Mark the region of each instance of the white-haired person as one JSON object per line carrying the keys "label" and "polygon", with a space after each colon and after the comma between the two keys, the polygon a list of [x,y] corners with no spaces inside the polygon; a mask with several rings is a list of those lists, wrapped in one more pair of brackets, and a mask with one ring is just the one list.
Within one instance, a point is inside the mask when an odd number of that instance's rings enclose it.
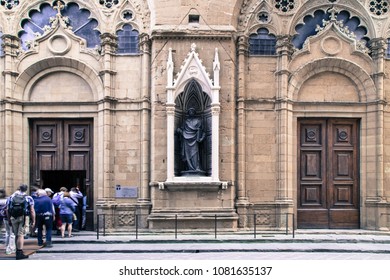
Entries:
{"label": "white-haired person", "polygon": [[55,213],[52,201],[47,195],[46,191],[40,188],[37,192],[38,196],[36,197],[34,207],[36,215],[36,226],[38,230],[37,236],[38,242],[38,246],[44,246],[43,239],[43,226],[46,230],[46,240],[45,247],[52,247],[52,236],[53,218],[55,215]]}

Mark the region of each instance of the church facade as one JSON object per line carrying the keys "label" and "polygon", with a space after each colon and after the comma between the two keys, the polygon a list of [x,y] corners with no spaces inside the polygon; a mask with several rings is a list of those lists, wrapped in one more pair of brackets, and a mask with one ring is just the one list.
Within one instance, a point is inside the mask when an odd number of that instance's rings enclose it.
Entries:
{"label": "church facade", "polygon": [[237,231],[258,228],[268,229],[301,228],[390,230],[390,109],[386,100],[390,97],[390,50],[388,43],[390,36],[390,0],[208,0],[190,1],[116,0],[26,1],[0,0],[1,51],[0,56],[0,153],[3,159],[0,163],[0,177],[8,195],[22,183],[58,190],[63,186],[70,188],[78,185],[87,198],[87,225],[93,230],[104,213],[105,228],[115,231],[173,229],[175,225],[187,230],[213,230],[216,224],[222,230]]}

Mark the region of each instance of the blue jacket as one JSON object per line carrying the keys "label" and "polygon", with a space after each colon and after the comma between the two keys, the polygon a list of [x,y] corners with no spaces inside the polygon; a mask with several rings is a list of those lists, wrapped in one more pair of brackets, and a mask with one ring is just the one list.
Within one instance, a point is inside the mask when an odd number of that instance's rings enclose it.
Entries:
{"label": "blue jacket", "polygon": [[64,215],[73,214],[75,211],[76,204],[68,197],[61,197],[60,208],[60,215]]}
{"label": "blue jacket", "polygon": [[36,215],[49,215],[47,216],[53,215],[53,205],[51,199],[47,196],[41,196],[35,198],[34,208],[36,213]]}

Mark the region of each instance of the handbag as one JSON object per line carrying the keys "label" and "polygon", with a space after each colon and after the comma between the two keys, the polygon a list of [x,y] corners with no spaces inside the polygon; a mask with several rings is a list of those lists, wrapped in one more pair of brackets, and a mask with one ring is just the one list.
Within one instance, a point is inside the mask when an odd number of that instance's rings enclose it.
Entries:
{"label": "handbag", "polygon": [[73,213],[73,219],[74,221],[77,220],[77,217],[75,213]]}

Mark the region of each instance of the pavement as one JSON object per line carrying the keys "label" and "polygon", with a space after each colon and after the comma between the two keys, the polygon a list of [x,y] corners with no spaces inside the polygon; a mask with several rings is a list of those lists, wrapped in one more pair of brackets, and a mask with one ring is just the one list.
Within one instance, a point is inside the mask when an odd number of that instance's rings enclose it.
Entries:
{"label": "pavement", "polygon": [[[26,240],[29,249],[35,250],[35,254],[82,254],[86,256],[90,254],[109,254],[118,253],[141,254],[198,253],[250,253],[271,252],[280,253],[284,252],[309,253],[339,253],[370,254],[390,254],[390,232],[359,230],[297,230],[294,235],[290,233],[286,234],[282,232],[259,232],[255,234],[251,232],[224,232],[217,235],[213,232],[186,232],[182,233],[166,232],[118,233],[106,233],[105,235],[90,231],[75,232],[73,238],[63,238],[53,235],[53,248],[37,247],[36,238]],[[5,256],[3,243],[0,248],[0,259],[6,259],[13,256]]]}

